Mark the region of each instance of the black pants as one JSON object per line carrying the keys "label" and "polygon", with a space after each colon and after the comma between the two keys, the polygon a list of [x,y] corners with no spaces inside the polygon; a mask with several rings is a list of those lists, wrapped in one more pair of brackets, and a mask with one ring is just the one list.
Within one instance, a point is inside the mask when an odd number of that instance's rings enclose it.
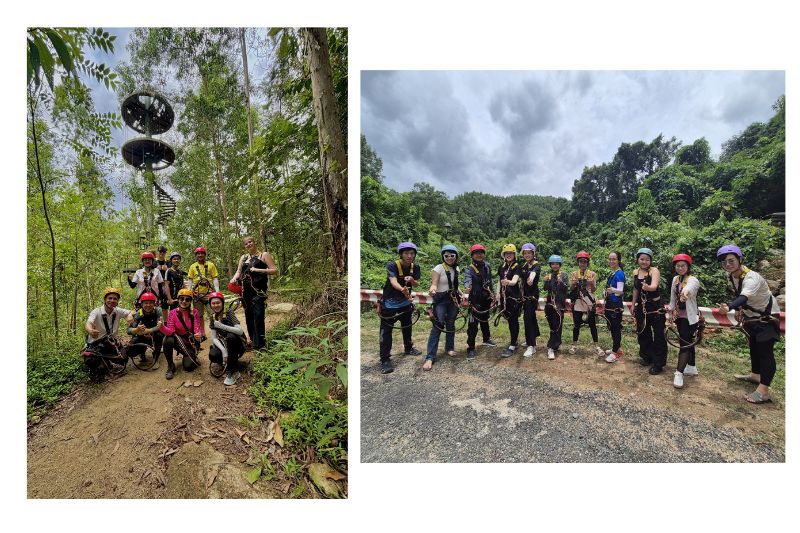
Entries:
{"label": "black pants", "polygon": [[699,322],[690,325],[687,318],[676,318],[675,322],[679,335],[679,342],[680,348],[678,354],[678,359],[677,370],[683,372],[687,364],[691,366],[696,366],[695,349],[694,345],[688,347],[685,345],[692,344],[696,332],[699,326]]}
{"label": "black pants", "polygon": [[667,357],[667,345],[665,333],[666,318],[664,313],[654,312],[662,308],[661,299],[653,302],[647,301],[646,310],[649,314],[645,315],[641,305],[636,305],[635,310],[637,329],[637,338],[639,345],[639,356],[646,362],[657,368],[662,368],[666,365]]}
{"label": "black pants", "polygon": [[[488,311],[484,313],[478,312],[471,310],[467,327],[467,349],[475,349],[475,344],[478,328],[480,326],[484,342],[490,340],[490,327],[488,322],[490,315]],[[471,303],[471,305],[480,310],[489,308],[490,302],[486,301],[486,302]]]}
{"label": "black pants", "polygon": [[91,379],[99,379],[105,373],[106,367],[100,357],[104,358],[107,362],[115,364],[125,364],[125,360],[119,356],[119,351],[113,342],[107,340],[97,343],[93,343],[89,345],[90,351],[99,353],[100,355],[88,357],[84,357],[84,362],[88,369]]}
{"label": "black pants", "polygon": [[[188,354],[177,340],[177,335],[171,335],[164,340],[163,345],[164,354],[170,368],[174,369],[175,366],[173,360],[173,350],[177,351],[183,355],[183,368],[188,371],[194,370],[197,366],[191,359]],[[195,339],[182,338],[183,343],[191,350]],[[199,353],[199,346],[195,351]]]}
{"label": "black pants", "polygon": [[529,346],[535,346],[537,337],[541,335],[536,315],[536,311],[538,307],[538,298],[531,297],[531,299],[527,300],[523,303],[523,320],[526,343]]}
{"label": "black pants", "polygon": [[594,342],[598,342],[598,333],[596,325],[596,312],[593,307],[590,311],[586,312],[574,311],[572,312],[574,324],[573,327],[573,342],[577,342],[579,337],[581,326],[584,320],[584,317],[588,315],[587,322],[589,326],[592,339]]}
{"label": "black pants", "polygon": [[779,329],[777,323],[767,324],[762,324],[758,323],[754,325],[745,325],[745,330],[750,337],[749,346],[752,373],[760,375],[760,384],[770,386],[776,371],[776,363],[774,355],[774,345],[779,337]]}
{"label": "black pants", "polygon": [[605,316],[608,321],[610,331],[612,339],[612,351],[618,352],[621,346],[623,312],[623,306],[621,302],[615,302],[608,300],[605,305]]}
{"label": "black pants", "polygon": [[548,340],[547,347],[555,350],[559,349],[562,342],[563,318],[563,308],[558,311],[552,306],[549,305],[545,307],[545,313],[550,329],[550,335]]}
{"label": "black pants", "polygon": [[518,299],[505,298],[504,316],[508,322],[510,337],[510,346],[516,346],[518,341],[519,333],[519,318],[520,308]]}
{"label": "black pants", "polygon": [[263,349],[266,341],[265,336],[265,319],[267,302],[266,297],[258,296],[255,292],[245,291],[242,301],[244,306],[247,329],[249,338],[253,345],[254,349]]}
{"label": "black pants", "polygon": [[153,355],[154,359],[160,354],[164,338],[164,334],[157,332],[151,336],[147,335],[135,335],[131,340],[131,345],[128,349],[127,352],[130,357],[144,355],[146,348],[143,346],[132,346],[136,344],[149,344],[153,345],[154,349]]}
{"label": "black pants", "polygon": [[402,334],[405,352],[408,352],[413,347],[411,322],[412,324],[413,306],[409,305],[398,309],[383,309],[381,314],[395,317],[388,319],[382,318],[380,324],[379,336],[380,352],[380,361],[388,361],[390,357],[392,345],[392,336],[394,324],[399,321]]}
{"label": "black pants", "polygon": [[[227,365],[227,369],[232,372],[236,371],[238,368],[238,361],[245,351],[245,347],[241,338],[237,335],[226,335],[224,342],[228,352]],[[223,357],[222,352],[213,342],[209,350],[209,361],[222,365],[223,363]]]}

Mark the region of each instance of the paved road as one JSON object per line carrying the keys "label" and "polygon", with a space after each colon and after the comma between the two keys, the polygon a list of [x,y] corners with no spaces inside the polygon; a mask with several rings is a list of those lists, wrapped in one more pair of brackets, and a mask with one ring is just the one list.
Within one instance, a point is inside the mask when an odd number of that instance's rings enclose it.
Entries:
{"label": "paved road", "polygon": [[365,352],[362,356],[361,409],[361,453],[363,462],[783,462],[785,458],[783,451],[766,445],[756,445],[735,429],[715,426],[703,419],[687,417],[677,411],[642,405],[635,394],[626,398],[616,391],[581,391],[560,379],[498,364],[497,358],[469,361],[461,357],[440,359],[432,372],[422,372],[420,357],[394,355],[395,373],[380,375],[374,354]]}

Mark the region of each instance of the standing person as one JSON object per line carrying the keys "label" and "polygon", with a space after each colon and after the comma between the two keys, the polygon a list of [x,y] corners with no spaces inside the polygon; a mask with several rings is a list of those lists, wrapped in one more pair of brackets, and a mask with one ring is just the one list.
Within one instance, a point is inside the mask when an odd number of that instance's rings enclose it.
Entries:
{"label": "standing person", "polygon": [[150,292],[160,298],[164,292],[163,283],[163,279],[159,270],[154,267],[154,261],[155,257],[152,252],[143,252],[141,256],[143,267],[137,270],[133,275],[128,276],[129,287],[137,289],[137,296],[135,302],[135,309],[140,309],[140,299],[143,293]]}
{"label": "standing person", "polygon": [[242,287],[242,303],[245,313],[248,334],[254,349],[259,350],[265,348],[265,319],[269,279],[269,275],[277,275],[278,270],[271,255],[266,251],[258,251],[255,239],[251,236],[246,236],[243,241],[247,253],[240,256],[237,272],[231,280],[232,283],[240,283]]}
{"label": "standing person", "polygon": [[642,248],[637,251],[636,257],[639,267],[633,271],[633,293],[634,311],[637,327],[637,338],[639,345],[640,364],[644,366],[651,366],[648,373],[655,375],[662,372],[667,360],[667,345],[665,333],[665,326],[666,320],[659,287],[660,279],[660,273],[657,267],[652,266],[653,252],[648,248]]}
{"label": "standing person", "polygon": [[197,356],[199,352],[204,329],[198,309],[192,309],[193,295],[191,290],[187,288],[178,290],[178,308],[171,310],[168,316],[167,323],[161,327],[161,331],[165,336],[163,347],[164,354],[168,364],[168,368],[165,376],[167,380],[171,380],[176,370],[173,358],[173,350],[176,350],[184,356],[182,365],[185,371],[193,371],[198,365]]}
{"label": "standing person", "polygon": [[[90,349],[87,353],[95,351],[108,356],[118,355],[118,341],[116,337],[118,328],[124,317],[130,322],[134,311],[118,307],[121,293],[119,288],[105,288],[103,295],[103,306],[93,309],[89,315],[85,324],[85,330],[88,334],[87,345]],[[85,358],[85,363],[88,367],[90,378],[97,380],[101,379],[104,367],[99,358],[91,356]],[[111,364],[123,364],[124,360]],[[95,342],[99,337],[104,340]]]}
{"label": "standing person", "polygon": [[212,292],[211,289],[213,283],[213,290],[219,292],[218,270],[212,261],[206,261],[207,254],[204,247],[197,247],[194,252],[196,260],[190,267],[188,272],[189,282],[189,287],[193,292],[195,300],[195,310],[199,310],[200,317],[203,318],[205,308],[208,303],[208,293]]}
{"label": "standing person", "polygon": [[563,316],[564,312],[568,286],[568,275],[564,272],[560,271],[562,264],[562,258],[558,255],[551,255],[548,260],[551,271],[544,276],[543,288],[547,291],[547,300],[545,308],[545,313],[550,329],[550,335],[548,341],[548,359],[551,360],[555,359],[555,351],[559,349],[561,343],[563,324]]}
{"label": "standing person", "polygon": [[489,318],[494,300],[494,289],[489,265],[485,262],[486,250],[482,244],[475,244],[470,248],[471,264],[465,269],[464,292],[462,299],[462,304],[468,304],[470,311],[467,329],[467,359],[476,357],[475,344],[479,323],[482,334],[484,346],[497,347],[496,343],[490,336]]}
{"label": "standing person", "polygon": [[502,307],[503,316],[508,320],[510,339],[510,343],[501,353],[501,357],[506,358],[511,356],[516,349],[519,333],[519,317],[521,297],[520,285],[521,271],[519,264],[516,260],[516,247],[513,243],[502,246],[501,255],[503,262],[498,269],[498,288],[496,297]]}
{"label": "standing person", "polygon": [[401,242],[396,249],[401,258],[386,265],[387,279],[383,289],[383,293],[380,308],[388,313],[389,318],[381,318],[379,337],[381,373],[388,374],[394,370],[390,360],[392,341],[392,335],[393,325],[399,320],[402,333],[405,351],[405,355],[418,355],[422,353],[414,347],[412,337],[412,289],[418,285],[421,274],[420,266],[414,262],[418,247],[412,242]]}
{"label": "standing person", "polygon": [[579,269],[573,272],[570,279],[571,297],[573,304],[573,341],[569,350],[569,354],[575,354],[583,319],[586,314],[594,349],[598,356],[606,354],[598,345],[598,333],[596,325],[596,313],[594,293],[597,286],[597,280],[596,273],[588,269],[591,256],[588,252],[582,250],[575,255]]}
{"label": "standing person", "polygon": [[146,362],[145,348],[143,344],[153,345],[153,360],[157,359],[161,351],[164,338],[164,334],[160,330],[164,323],[162,309],[156,306],[157,299],[155,295],[149,292],[142,294],[140,300],[142,307],[139,311],[133,313],[133,322],[127,327],[127,334],[132,336],[131,345],[126,352],[132,357],[139,356],[142,362]]}
{"label": "standing person", "polygon": [[523,320],[525,336],[527,348],[523,355],[525,357],[530,357],[535,353],[536,347],[536,338],[541,335],[536,314],[540,294],[539,287],[539,281],[541,270],[541,266],[535,258],[536,246],[531,243],[525,243],[521,249],[521,253],[525,261],[521,266],[521,275],[523,291]]}
{"label": "standing person", "polygon": [[747,335],[751,361],[751,372],[747,374],[735,375],[737,379],[758,385],[756,390],[744,398],[749,402],[759,404],[772,402],[769,387],[776,371],[776,363],[774,355],[774,345],[780,335],[780,309],[766,282],[763,277],[743,265],[743,254],[739,247],[733,244],[729,244],[720,248],[717,253],[717,258],[723,268],[728,274],[728,281],[735,297],[729,304],[719,304],[720,311],[726,313],[730,310],[735,310],[744,330]]}
{"label": "standing person", "polygon": [[184,287],[187,274],[185,271],[180,270],[180,266],[182,259],[181,255],[177,252],[173,252],[170,256],[170,266],[166,273],[165,282],[165,287],[168,298],[169,310],[174,309],[178,307],[177,297],[178,291]]}
{"label": "standing person", "polygon": [[[170,266],[170,261],[166,257],[167,248],[161,244],[158,248],[154,266],[160,273],[162,278],[166,283],[166,273]],[[167,286],[165,282],[163,294],[162,293],[160,300],[161,308],[165,311],[169,309],[169,299],[171,299],[167,294]]]}
{"label": "standing person", "polygon": [[700,285],[699,280],[690,274],[692,262],[692,258],[686,254],[678,254],[673,257],[672,261],[674,276],[671,284],[669,308],[670,312],[670,320],[676,324],[679,336],[679,348],[677,367],[674,377],[674,388],[682,388],[684,384],[684,375],[698,375],[695,359],[695,345],[687,346],[693,343],[699,324],[699,311],[696,298]]}
{"label": "standing person", "polygon": [[433,311],[436,322],[431,329],[427,345],[427,353],[423,369],[430,370],[435,362],[438,349],[441,327],[445,329],[445,352],[450,356],[455,356],[455,320],[458,314],[458,306],[460,302],[459,285],[458,249],[452,245],[444,245],[441,250],[442,262],[432,269],[431,277],[432,281],[428,292],[433,298]]}
{"label": "standing person", "polygon": [[621,336],[623,313],[623,300],[625,281],[624,267],[621,261],[621,254],[616,251],[609,252],[608,261],[611,272],[607,280],[606,288],[604,294],[604,315],[607,319],[612,339],[612,348],[603,353],[606,355],[606,362],[611,363],[615,362],[623,356],[623,351],[621,347]]}
{"label": "standing person", "polygon": [[226,376],[223,383],[227,386],[232,386],[240,376],[238,368],[238,360],[244,354],[245,348],[243,337],[244,333],[238,320],[233,311],[224,309],[224,295],[220,292],[209,293],[209,303],[212,313],[210,319],[210,327],[212,338],[212,344],[209,350],[209,359],[211,363],[226,367]]}

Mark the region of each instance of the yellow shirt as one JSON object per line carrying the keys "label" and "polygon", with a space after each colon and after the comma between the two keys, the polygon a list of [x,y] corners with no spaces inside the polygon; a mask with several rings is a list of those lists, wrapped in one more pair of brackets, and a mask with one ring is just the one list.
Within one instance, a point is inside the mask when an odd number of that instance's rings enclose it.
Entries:
{"label": "yellow shirt", "polygon": [[[203,266],[199,262],[195,262],[189,267],[188,276],[192,282],[192,286],[197,288],[197,294],[205,294],[211,290],[213,290],[213,279],[218,277],[218,272],[216,267],[211,261],[206,261]],[[208,279],[209,287],[203,286],[197,286],[198,282],[202,278]]]}

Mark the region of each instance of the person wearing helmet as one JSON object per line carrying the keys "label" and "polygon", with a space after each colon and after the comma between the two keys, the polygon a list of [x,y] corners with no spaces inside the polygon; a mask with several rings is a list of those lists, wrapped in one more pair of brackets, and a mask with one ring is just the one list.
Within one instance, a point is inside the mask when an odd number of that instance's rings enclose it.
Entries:
{"label": "person wearing helmet", "polygon": [[655,375],[662,372],[667,360],[667,345],[665,333],[666,320],[659,287],[660,279],[660,273],[657,267],[652,266],[653,251],[648,248],[642,248],[637,251],[636,258],[639,267],[633,271],[633,291],[634,313],[636,319],[640,361],[643,366],[650,366],[649,373]]}
{"label": "person wearing helmet", "polygon": [[695,359],[695,346],[691,346],[699,325],[699,311],[697,303],[697,296],[700,286],[699,280],[694,276],[690,275],[692,262],[691,256],[684,254],[677,254],[671,259],[674,275],[671,285],[669,309],[670,313],[670,321],[676,325],[679,336],[679,349],[677,366],[673,383],[675,388],[684,388],[684,376],[693,376],[698,374]]}
{"label": "person wearing helmet", "polygon": [[208,293],[212,292],[212,286],[214,291],[219,292],[219,281],[217,268],[213,262],[206,260],[207,254],[204,247],[197,247],[194,252],[196,261],[189,268],[188,276],[189,278],[189,289],[192,289],[195,297],[195,310],[199,310],[201,320],[204,316],[205,308],[208,303]]}
{"label": "person wearing helmet", "polygon": [[130,357],[139,356],[143,363],[146,359],[144,343],[154,347],[153,356],[154,361],[161,352],[164,335],[160,330],[164,323],[162,309],[156,306],[157,299],[154,294],[147,292],[142,295],[140,300],[142,307],[139,311],[133,313],[133,322],[127,327],[127,334],[132,336],[131,344],[127,352]]}
{"label": "person wearing helmet", "polygon": [[464,292],[462,299],[462,305],[469,305],[470,313],[467,328],[467,359],[476,357],[475,343],[479,324],[482,334],[484,346],[495,347],[497,343],[490,337],[489,316],[494,300],[494,288],[490,269],[485,260],[486,250],[482,244],[475,244],[470,248],[471,264],[465,269]]}
{"label": "person wearing helmet", "polygon": [[[85,324],[85,330],[88,335],[86,340],[87,348],[105,355],[112,356],[118,354],[118,348],[117,331],[123,318],[130,324],[133,319],[132,315],[134,311],[118,307],[121,294],[120,289],[108,287],[103,291],[103,305],[91,311]],[[90,377],[94,380],[101,379],[104,368],[101,361],[95,357],[86,357],[84,360],[88,368]],[[125,363],[121,359],[118,364]]]}
{"label": "person wearing helmet", "polygon": [[244,333],[240,324],[233,311],[229,310],[226,312],[224,306],[224,295],[220,292],[209,293],[209,305],[211,309],[210,325],[212,344],[209,350],[209,359],[212,364],[226,366],[226,376],[224,380],[224,385],[231,386],[235,384],[240,375],[238,368],[238,360],[244,354],[245,348]]}
{"label": "person wearing helmet", "polygon": [[180,269],[182,258],[179,252],[173,252],[170,256],[170,266],[166,272],[165,282],[165,287],[167,294],[167,300],[170,310],[174,309],[178,307],[177,296],[178,291],[184,287],[187,273]]}
{"label": "person wearing helmet", "polygon": [[503,262],[498,269],[498,288],[496,297],[502,308],[503,315],[508,322],[510,337],[510,343],[501,353],[501,357],[506,358],[511,356],[516,349],[519,333],[519,317],[521,297],[520,283],[521,279],[521,268],[516,259],[516,247],[513,243],[502,246],[501,255]]}
{"label": "person wearing helmet", "polygon": [[571,274],[570,281],[570,297],[573,303],[573,340],[569,350],[569,354],[575,354],[582,324],[585,315],[593,342],[594,351],[599,355],[605,355],[604,351],[598,346],[598,333],[596,325],[596,314],[594,293],[597,286],[597,274],[588,268],[591,255],[587,252],[582,250],[576,254],[578,269]]}
{"label": "person wearing helmet", "polygon": [[754,271],[743,265],[743,254],[739,247],[734,244],[729,244],[720,248],[717,253],[717,260],[728,275],[729,287],[735,298],[727,304],[719,304],[720,311],[727,313],[733,309],[747,336],[751,361],[751,372],[747,374],[736,374],[736,379],[757,385],[757,390],[744,397],[749,403],[759,404],[772,402],[769,387],[776,371],[776,363],[774,355],[774,345],[780,335],[780,309],[764,278]]}
{"label": "person wearing helmet", "polygon": [[625,276],[620,251],[611,251],[608,257],[608,263],[611,271],[609,275],[604,293],[604,315],[608,323],[612,339],[612,348],[604,352],[606,362],[614,363],[624,355],[621,347],[623,308],[623,300],[625,281]]}
{"label": "person wearing helmet", "polygon": [[562,341],[563,317],[567,295],[568,283],[568,276],[566,272],[561,272],[562,258],[558,255],[552,255],[547,259],[551,270],[544,277],[543,289],[547,292],[545,312],[550,330],[550,335],[548,341],[548,359],[551,360],[555,359],[555,351],[559,349]]}
{"label": "person wearing helmet", "polygon": [[242,287],[242,304],[244,308],[248,334],[254,349],[259,350],[265,347],[265,320],[269,275],[278,275],[278,270],[271,255],[266,251],[258,251],[255,239],[251,236],[246,236],[243,241],[247,253],[240,257],[236,274],[231,279],[231,283],[239,283]]}
{"label": "person wearing helmet", "polygon": [[521,248],[521,253],[523,257],[524,261],[521,265],[521,274],[523,294],[523,322],[526,342],[527,346],[526,350],[523,354],[524,357],[530,357],[535,353],[536,347],[536,338],[541,335],[536,314],[540,292],[539,289],[539,280],[541,272],[541,266],[535,258],[536,246],[531,243],[525,243]]}
{"label": "person wearing helmet", "polygon": [[160,270],[154,267],[155,255],[151,252],[143,252],[141,256],[143,267],[137,270],[132,277],[129,274],[128,279],[129,287],[137,289],[137,296],[135,302],[135,306],[138,310],[141,306],[140,299],[143,293],[148,292],[153,294],[159,297],[164,294],[163,280]]}
{"label": "person wearing helmet", "polygon": [[390,360],[392,341],[392,332],[394,323],[399,320],[401,327],[405,352],[406,355],[418,355],[422,353],[414,347],[412,337],[412,289],[418,285],[421,274],[420,266],[415,261],[417,246],[411,242],[401,242],[396,249],[400,257],[397,261],[389,261],[386,266],[387,278],[383,290],[381,307],[391,313],[395,318],[381,319],[379,336],[381,373],[391,373],[394,369]]}
{"label": "person wearing helmet", "polygon": [[[458,312],[460,300],[459,283],[458,250],[454,245],[444,245],[441,250],[442,262],[433,268],[431,274],[432,281],[428,292],[433,298],[433,311],[435,318],[445,328],[445,352],[450,356],[455,356],[455,322]],[[435,362],[438,348],[441,329],[435,325],[431,329],[428,340],[426,360],[423,366],[423,370],[430,370]]]}
{"label": "person wearing helmet", "polygon": [[183,355],[183,367],[185,371],[192,371],[197,365],[191,358],[196,360],[204,330],[201,317],[197,309],[192,309],[193,295],[192,291],[186,287],[177,292],[178,308],[171,310],[168,316],[166,325],[162,326],[161,331],[165,336],[163,347],[164,354],[168,364],[168,368],[165,376],[167,380],[173,379],[176,369],[173,359],[173,351],[176,350]]}

